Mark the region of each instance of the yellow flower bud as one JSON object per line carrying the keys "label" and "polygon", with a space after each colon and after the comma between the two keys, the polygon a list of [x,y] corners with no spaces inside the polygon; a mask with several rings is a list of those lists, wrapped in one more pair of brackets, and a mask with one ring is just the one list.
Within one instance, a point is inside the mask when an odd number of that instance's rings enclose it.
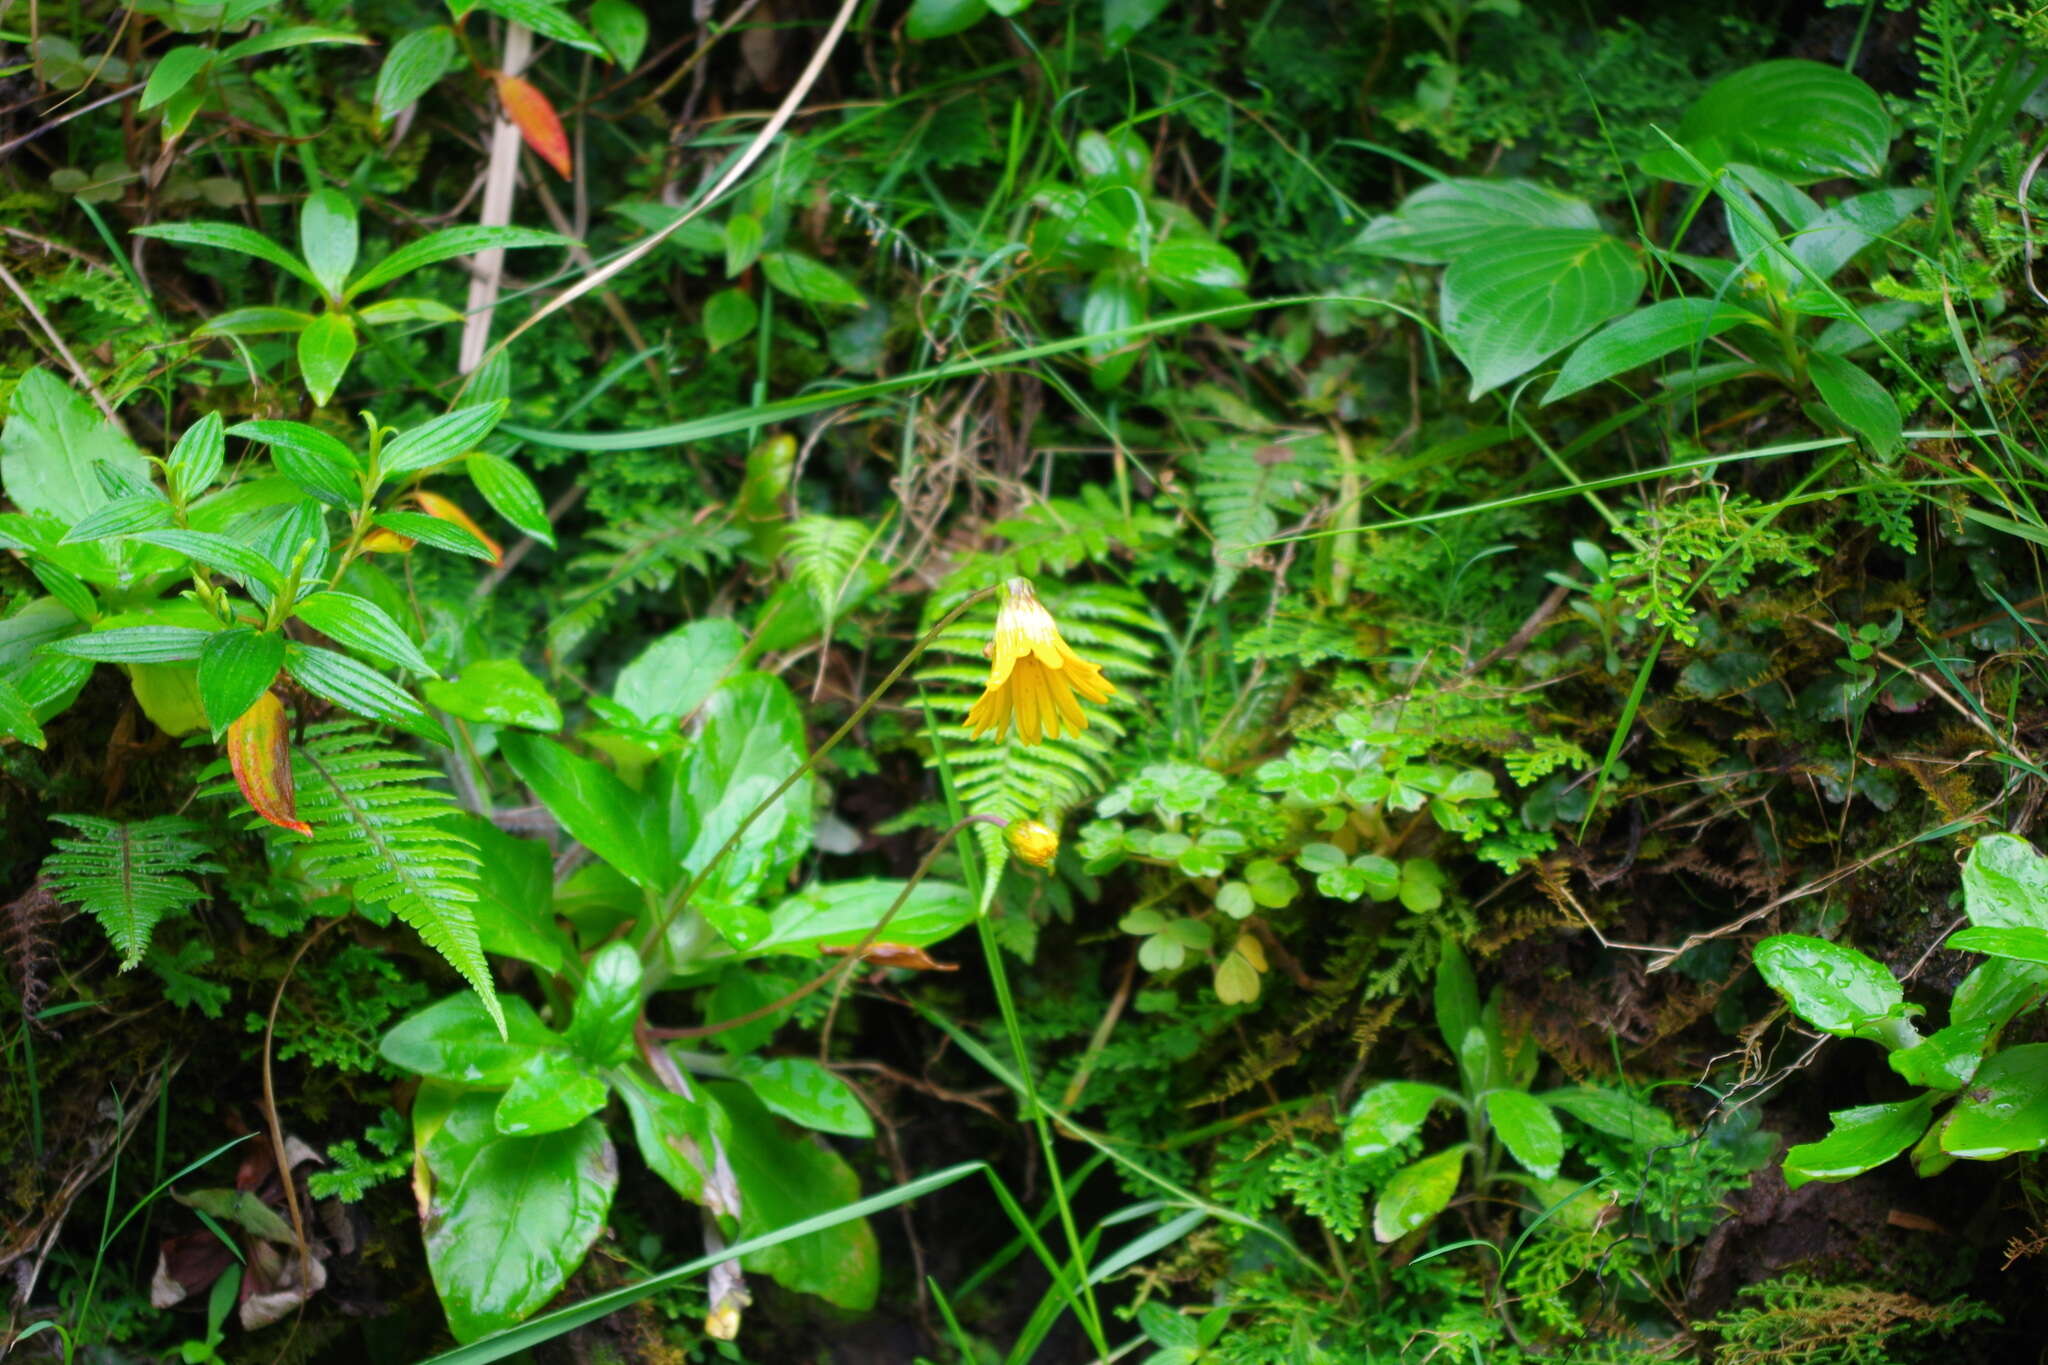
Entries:
{"label": "yellow flower bud", "polygon": [[1056,830],[1037,820],[1013,820],[1005,827],[1005,840],[1012,854],[1025,863],[1042,868],[1051,865],[1059,849],[1059,837]]}

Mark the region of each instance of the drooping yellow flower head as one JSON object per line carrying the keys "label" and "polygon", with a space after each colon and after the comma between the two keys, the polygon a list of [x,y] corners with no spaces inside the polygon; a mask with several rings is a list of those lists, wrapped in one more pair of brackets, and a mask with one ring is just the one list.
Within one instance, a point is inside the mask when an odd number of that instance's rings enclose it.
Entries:
{"label": "drooping yellow flower head", "polygon": [[1019,740],[1028,746],[1086,729],[1087,719],[1075,695],[1099,704],[1116,692],[1097,666],[1078,657],[1062,638],[1053,619],[1037,598],[1029,580],[1014,578],[1005,583],[989,654],[992,669],[985,691],[966,718],[973,737],[992,730],[999,741],[1007,735],[1013,719]]}
{"label": "drooping yellow flower head", "polygon": [[1059,839],[1057,831],[1043,822],[1027,819],[1017,819],[1009,822],[1004,831],[1005,840],[1011,852],[1020,860],[1030,865],[1043,868],[1051,864],[1058,853]]}

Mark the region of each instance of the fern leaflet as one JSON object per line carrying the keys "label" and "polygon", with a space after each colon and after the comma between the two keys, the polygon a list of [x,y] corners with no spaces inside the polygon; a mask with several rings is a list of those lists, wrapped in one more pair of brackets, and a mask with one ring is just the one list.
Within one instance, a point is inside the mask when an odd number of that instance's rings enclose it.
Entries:
{"label": "fern leaflet", "polygon": [[594,528],[590,536],[608,548],[578,557],[568,567],[588,580],[572,593],[564,611],[549,627],[550,645],[561,655],[572,651],[591,633],[619,596],[631,591],[665,591],[672,588],[680,571],[687,570],[704,577],[729,562],[747,539],[745,532],[696,512],[677,509],[620,526]]}
{"label": "fern leaflet", "polygon": [[127,823],[95,816],[58,814],[51,818],[77,830],[81,837],[54,839],[54,850],[43,862],[42,873],[60,900],[89,912],[100,922],[121,957],[120,971],[132,970],[147,951],[154,926],[166,916],[181,913],[201,898],[202,891],[189,874],[220,870],[206,858],[210,848],[193,837],[201,827],[190,819],[168,816]]}

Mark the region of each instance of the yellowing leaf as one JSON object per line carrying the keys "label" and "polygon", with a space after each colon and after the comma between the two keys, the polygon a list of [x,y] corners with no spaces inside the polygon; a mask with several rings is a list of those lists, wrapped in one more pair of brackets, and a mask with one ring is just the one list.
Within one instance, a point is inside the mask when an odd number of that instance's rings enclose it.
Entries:
{"label": "yellowing leaf", "polygon": [[517,127],[528,146],[565,178],[572,174],[572,160],[570,146],[561,122],[552,104],[542,92],[522,78],[500,72],[494,78],[498,94],[507,116]]}
{"label": "yellowing leaf", "polygon": [[310,835],[312,827],[297,818],[285,709],[274,692],[265,691],[251,707],[228,727],[227,746],[231,770],[246,801],[260,817],[279,827]]}

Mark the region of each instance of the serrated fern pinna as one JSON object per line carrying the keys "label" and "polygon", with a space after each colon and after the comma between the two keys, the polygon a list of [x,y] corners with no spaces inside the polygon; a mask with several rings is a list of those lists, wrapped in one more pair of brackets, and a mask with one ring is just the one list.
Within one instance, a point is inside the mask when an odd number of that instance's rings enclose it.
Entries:
{"label": "serrated fern pinna", "polygon": [[194,837],[202,827],[189,819],[172,816],[125,822],[95,816],[58,814],[50,818],[77,831],[79,837],[58,837],[42,866],[43,876],[60,901],[86,911],[98,920],[121,956],[120,970],[131,970],[147,951],[153,929],[160,920],[187,910],[204,894],[191,875],[221,870],[207,859],[211,849]]}
{"label": "serrated fern pinna", "polygon": [[[439,774],[414,754],[392,747],[359,721],[331,721],[309,726],[291,752],[298,817],[312,827],[309,837],[281,831],[252,815],[252,823],[292,848],[310,877],[350,888],[360,908],[394,914],[411,927],[476,989],[495,1017],[498,1010],[471,906],[477,897],[475,847],[446,823],[459,810],[451,795],[427,783]],[[210,789],[210,794],[239,795],[231,780]]]}

